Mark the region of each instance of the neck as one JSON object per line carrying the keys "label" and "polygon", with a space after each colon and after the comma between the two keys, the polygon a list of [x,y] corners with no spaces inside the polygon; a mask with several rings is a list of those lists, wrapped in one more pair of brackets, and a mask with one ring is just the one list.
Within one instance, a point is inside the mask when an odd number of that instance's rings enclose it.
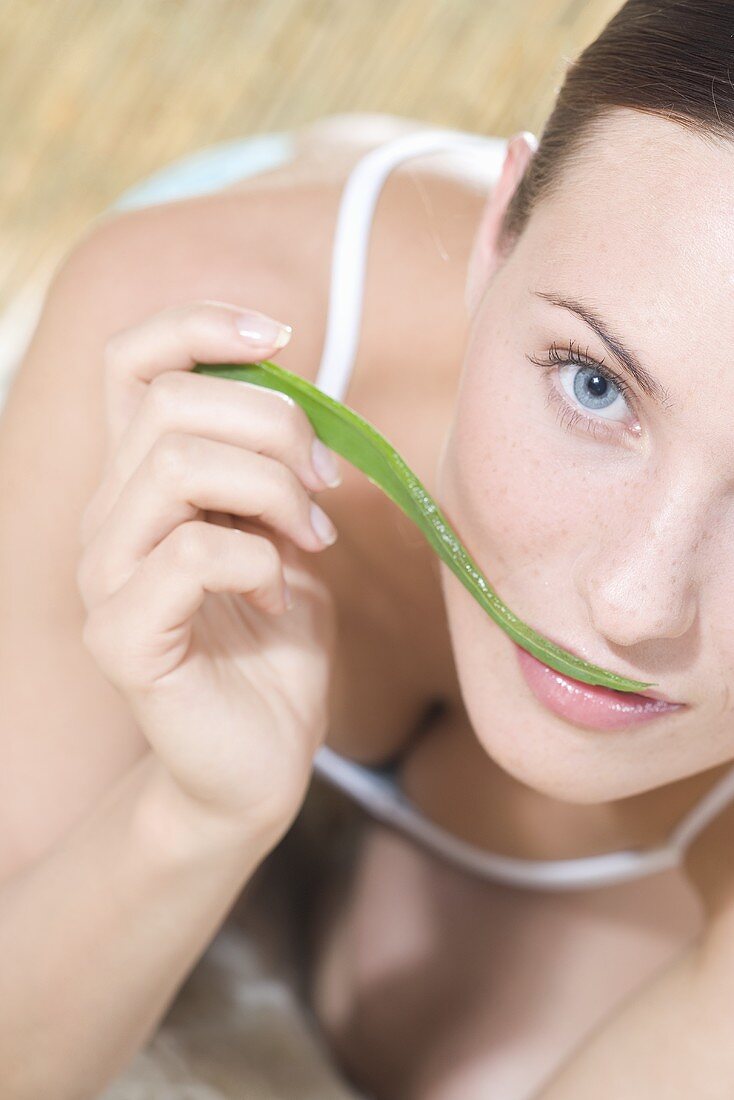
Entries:
{"label": "neck", "polygon": [[591,805],[562,802],[525,785],[499,767],[486,752],[475,735],[462,704],[457,709],[440,716],[406,767],[401,777],[405,791],[429,817],[467,841],[497,853],[527,859],[570,859],[626,849],[645,849],[665,844],[674,827],[732,765],[724,764],[665,786],[623,799]]}

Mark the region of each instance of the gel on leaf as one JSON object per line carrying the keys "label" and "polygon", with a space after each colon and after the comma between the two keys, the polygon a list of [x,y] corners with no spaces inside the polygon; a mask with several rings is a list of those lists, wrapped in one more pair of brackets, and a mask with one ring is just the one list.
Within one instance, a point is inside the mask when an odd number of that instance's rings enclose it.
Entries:
{"label": "gel on leaf", "polygon": [[303,378],[265,359],[257,364],[195,364],[195,372],[248,382],[285,393],[303,408],[317,436],[329,447],[359,469],[395,503],[417,525],[433,548],[495,622],[520,646],[553,669],[588,684],[599,685],[625,692],[638,692],[654,685],[625,678],[576,657],[527,626],[500,600],[458,538],[433,498],[391,445],[368,421]]}

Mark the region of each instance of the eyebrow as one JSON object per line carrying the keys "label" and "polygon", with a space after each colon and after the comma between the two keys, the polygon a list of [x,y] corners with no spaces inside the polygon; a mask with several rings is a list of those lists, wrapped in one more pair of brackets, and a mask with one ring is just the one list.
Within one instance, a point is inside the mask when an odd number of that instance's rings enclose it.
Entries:
{"label": "eyebrow", "polygon": [[668,390],[655,379],[640,363],[638,358],[630,349],[625,347],[621,340],[589,305],[576,299],[565,297],[551,292],[533,291],[535,295],[576,314],[593,329],[643,392],[662,405],[669,407],[673,404]]}

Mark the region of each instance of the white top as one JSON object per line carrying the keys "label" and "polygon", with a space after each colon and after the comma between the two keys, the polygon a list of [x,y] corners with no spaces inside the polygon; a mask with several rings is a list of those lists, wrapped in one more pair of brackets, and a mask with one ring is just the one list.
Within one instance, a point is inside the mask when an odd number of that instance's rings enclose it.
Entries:
{"label": "white top", "polygon": [[[377,818],[409,834],[425,846],[473,873],[515,886],[550,890],[603,886],[641,877],[679,865],[684,849],[734,797],[734,767],[726,773],[672,831],[665,845],[644,850],[623,850],[588,857],[554,860],[528,860],[495,854],[468,843],[431,821],[405,796],[389,771],[367,767],[345,758],[324,744],[315,756],[315,771],[331,784],[344,792]],[[366,264],[372,218],[382,186],[393,167],[410,158],[444,150],[474,151],[500,174],[507,141],[448,129],[429,129],[397,137],[367,152],[351,170],[343,190],[335,232],[325,344],[316,384],[333,398],[344,402],[360,337]]]}

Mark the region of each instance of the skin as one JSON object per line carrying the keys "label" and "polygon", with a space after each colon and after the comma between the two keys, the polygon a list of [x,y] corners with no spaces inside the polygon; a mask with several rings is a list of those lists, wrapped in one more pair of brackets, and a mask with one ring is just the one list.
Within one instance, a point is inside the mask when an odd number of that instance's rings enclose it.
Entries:
{"label": "skin", "polygon": [[[381,493],[343,464],[343,484],[321,500],[340,533],[336,544],[317,554],[287,554],[316,599],[339,610],[327,742],[358,759],[377,762],[403,751],[400,783],[429,816],[490,849],[533,858],[573,856],[655,841],[713,784],[734,753],[726,738],[725,403],[689,386],[680,345],[692,353],[710,331],[707,361],[725,385],[727,301],[725,182],[731,157],[667,122],[624,114],[554,200],[536,209],[517,249],[503,265],[493,248],[498,221],[532,151],[519,137],[512,142],[499,180],[479,192],[455,169],[396,172],[375,221],[362,341],[348,400],[392,441],[439,501],[499,592],[524,619],[602,665],[657,684],[691,710],[627,734],[599,734],[564,725],[529,697],[506,636],[487,619]],[[100,399],[99,360],[112,332],[149,333],[149,317],[177,302],[213,297],[237,309],[252,305],[294,326],[294,338],[276,359],[313,379],[322,338],[329,235],[344,175],[356,156],[334,127],[304,143],[298,165],[222,195],[137,214],[104,228],[61,275],[4,422],[5,469],[34,468],[34,493],[6,491],[5,546],[21,591],[4,689],[19,736],[12,755],[36,781],[3,791],[3,807],[18,847],[3,854],[8,869],[40,856],[148,746],[142,725],[184,786],[200,779],[200,768],[161,724],[136,722],[90,656],[75,649],[82,625],[74,587],[81,510],[101,481],[104,453],[116,431]],[[514,891],[442,865],[404,838],[369,823],[353,868],[307,915],[315,938],[308,996],[335,1055],[377,1096],[453,1100],[481,1087],[522,1100],[587,1033],[702,932],[704,904],[712,918],[729,910],[726,813],[689,854],[685,869],[637,883],[568,896]],[[670,424],[645,407],[643,448],[631,449],[560,429],[527,355],[572,338],[599,357],[606,353],[583,323],[528,294],[543,275],[545,288],[592,298],[686,411]],[[121,487],[109,478],[84,535],[87,548],[100,540]],[[252,224],[268,224],[290,248],[288,276],[273,267],[272,249],[247,236]],[[589,471],[604,461],[620,482],[599,504]],[[686,591],[702,614],[671,597],[674,558],[685,565]],[[173,372],[185,364],[167,337],[152,360]],[[51,548],[52,574],[39,572],[27,531]],[[98,560],[80,579],[90,607],[100,599]],[[71,327],[63,370],[54,359],[67,318],[77,318],[82,301],[84,322]],[[51,717],[30,676],[39,666],[57,704]],[[232,692],[231,730],[241,729],[242,689]],[[212,356],[226,355],[224,329],[211,330]],[[167,509],[180,515],[180,484],[168,484]],[[605,251],[605,264],[579,264],[580,239],[592,257]],[[125,420],[142,412],[119,395],[114,406]],[[438,696],[447,704],[442,717],[427,721],[427,705]],[[206,493],[224,486],[212,454]],[[288,785],[287,814],[295,812],[300,779]],[[643,307],[673,301],[662,323]],[[657,506],[656,541],[648,540],[651,498]],[[266,626],[274,635],[294,629],[276,616]],[[711,305],[713,325],[701,325],[699,300]],[[627,270],[631,248],[652,260]],[[487,1036],[509,1033],[515,1043],[487,1045]],[[135,374],[134,339],[121,359]],[[656,754],[640,737],[667,738]],[[197,749],[199,726],[193,721],[187,751]],[[396,267],[394,243],[401,232],[406,246]],[[413,414],[417,385],[422,387],[420,424]],[[69,448],[67,424],[85,424]],[[177,415],[203,406],[181,399]],[[615,551],[601,556],[599,530]],[[554,480],[532,484],[551,465]],[[219,792],[236,797],[239,781]],[[116,273],[106,287],[99,270]],[[694,546],[699,529],[713,533]]]}
{"label": "skin", "polygon": [[[582,729],[545,712],[524,686],[506,638],[493,627],[442,563],[442,583],[463,698],[478,738],[489,755],[514,777],[551,797],[575,803],[599,803],[648,791],[734,758],[734,632],[731,625],[734,558],[730,536],[734,459],[728,394],[734,396],[730,352],[734,329],[733,144],[714,146],[664,119],[622,110],[607,122],[554,198],[539,204],[507,263],[497,257],[494,234],[507,189],[497,188],[483,215],[467,290],[472,323],[452,423],[442,450],[438,475],[440,501],[478,556],[478,562],[513,610],[537,629],[551,632],[583,657],[615,671],[657,684],[657,690],[687,709],[628,731],[606,734]],[[540,371],[526,356],[543,357],[553,341],[567,348],[569,340],[591,357],[619,371],[619,362],[583,319],[535,295],[541,291],[589,302],[668,392],[664,407],[635,388],[630,402],[621,395],[603,412],[565,398],[609,433],[595,438],[581,425],[564,432]],[[528,148],[517,157],[517,172],[530,154]]]}
{"label": "skin", "polygon": [[[520,617],[602,666],[649,681],[687,710],[630,731],[599,733],[581,729],[546,712],[523,684],[509,640],[490,623],[449,570],[440,563],[442,590],[468,724],[439,725],[418,744],[400,772],[403,787],[434,819],[491,849],[540,858],[564,857],[653,843],[728,769],[734,751],[730,714],[732,651],[726,511],[732,459],[726,400],[712,409],[709,389],[692,384],[691,362],[711,333],[705,355],[717,392],[727,385],[727,340],[720,334],[734,332],[731,205],[731,146],[715,148],[667,121],[621,111],[608,121],[557,197],[538,206],[509,259],[502,260],[495,245],[501,216],[533,150],[520,136],[512,141],[501,177],[483,208],[467,266],[465,296],[469,326],[460,379],[435,470],[436,496],[487,576]],[[395,1079],[418,1095],[464,1097],[468,1079],[519,1097],[597,1020],[658,971],[701,932],[702,914],[678,872],[623,886],[554,898],[469,883],[444,870],[419,871],[403,840],[373,832],[341,916],[331,919],[332,946],[323,948],[316,1002],[345,1063],[386,1096]],[[668,392],[667,411],[640,395],[634,412],[617,399],[609,437],[562,429],[538,368],[525,359],[572,340],[591,356],[620,368],[598,336],[578,317],[533,295],[538,289],[591,302]],[[434,979],[444,995],[453,989],[466,1014],[452,1003],[445,1031],[464,1036],[464,1071],[440,1052],[429,1059],[419,1083],[409,1075],[433,1025],[416,1025],[416,1051],[390,1043],[408,1009],[384,978],[390,951],[372,929],[385,925],[379,898],[394,897],[411,870],[414,905],[390,908],[391,924],[406,922],[403,950],[409,960],[423,912],[451,911],[444,935],[426,932],[425,951],[433,956],[438,938],[446,970]],[[711,912],[727,912],[730,876],[725,850],[729,813],[690,850],[685,869]],[[591,1003],[564,1003],[546,932],[558,920],[575,943],[571,972],[578,986],[598,991]],[[482,927],[523,931],[536,973],[519,956],[505,987],[502,956],[485,944],[465,962],[456,941],[482,943]],[[552,973],[556,993],[552,1015],[543,1014],[537,1031],[515,1001],[519,981],[541,989]],[[509,1026],[522,1032],[524,1069],[495,1051],[488,1056],[484,1037]],[[619,903],[636,930],[635,944],[597,940]],[[437,993],[408,966],[414,997],[400,986],[416,1018]],[[395,1059],[383,1078],[370,1067],[388,1049]],[[456,913],[477,913],[474,935],[457,925]],[[352,975],[352,1009],[344,1007],[344,973]],[[648,920],[657,930],[652,942],[641,931]]]}

